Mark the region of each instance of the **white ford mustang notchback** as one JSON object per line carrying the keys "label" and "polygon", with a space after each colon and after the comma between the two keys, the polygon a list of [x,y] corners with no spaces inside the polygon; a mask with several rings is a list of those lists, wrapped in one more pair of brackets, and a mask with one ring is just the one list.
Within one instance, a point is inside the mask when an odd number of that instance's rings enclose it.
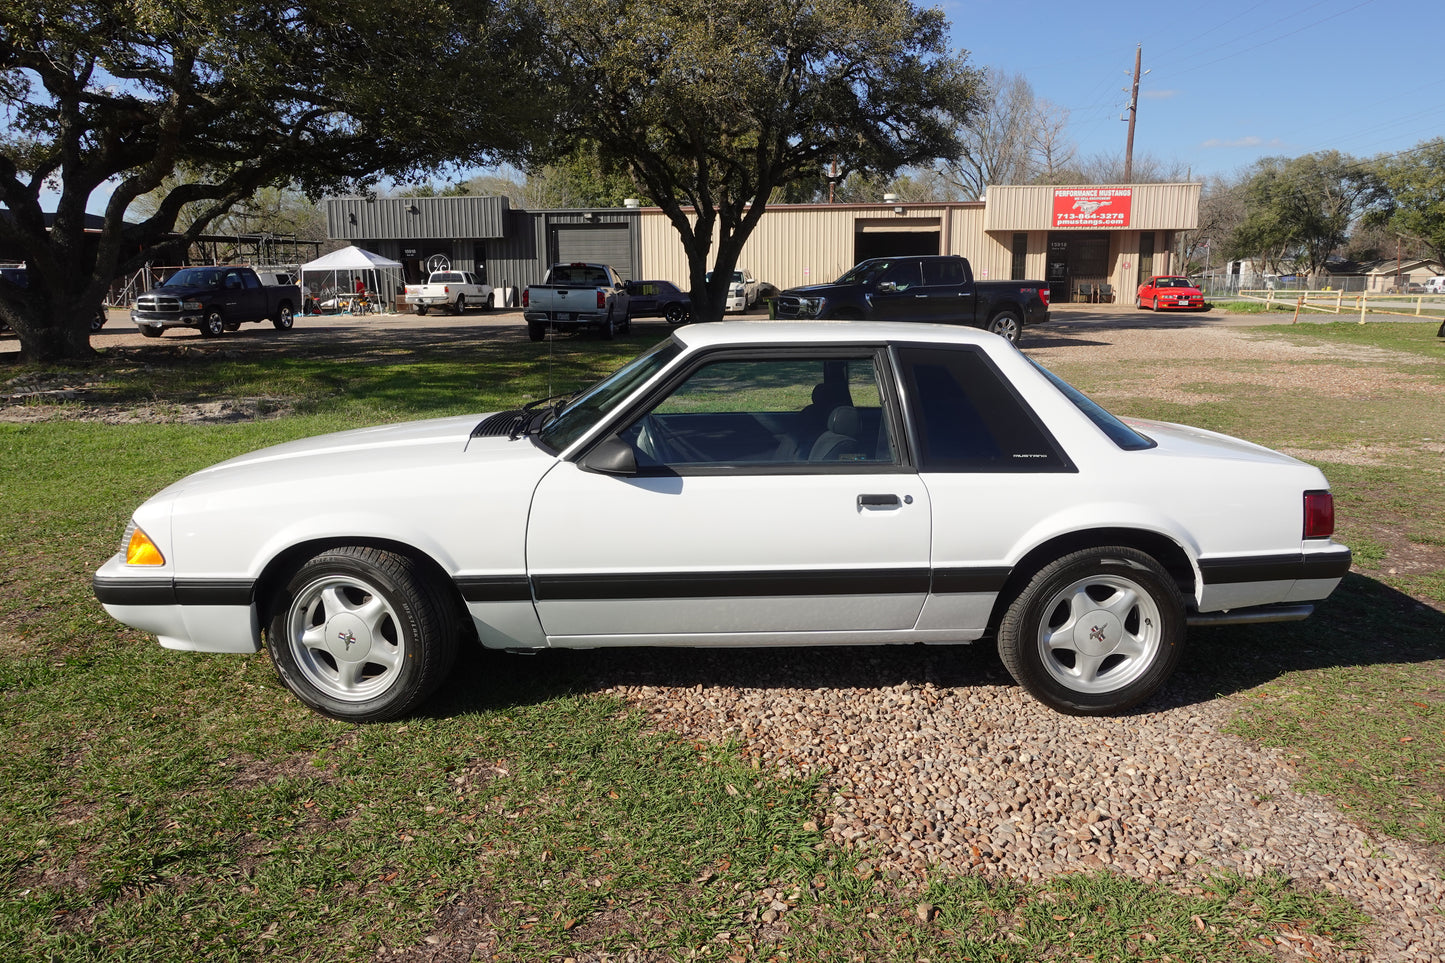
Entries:
{"label": "white ford mustang notchback", "polygon": [[111,615],[177,649],[253,653],[265,639],[281,678],[308,705],[335,717],[368,722],[411,712],[443,679],[463,638],[506,650],[627,645],[782,645],[967,642],[992,634],[1013,677],[1044,703],[1070,714],[1122,712],[1157,691],[1177,663],[1187,623],[1302,619],[1348,572],[1350,551],[1332,541],[1333,508],[1325,477],[1315,468],[1262,447],[1196,428],[1114,418],[994,335],[950,326],[764,322],[689,326],[574,398],[516,411],[371,428],[277,446],[227,461],[177,482],[140,506],[117,554],[95,574],[95,593]]}

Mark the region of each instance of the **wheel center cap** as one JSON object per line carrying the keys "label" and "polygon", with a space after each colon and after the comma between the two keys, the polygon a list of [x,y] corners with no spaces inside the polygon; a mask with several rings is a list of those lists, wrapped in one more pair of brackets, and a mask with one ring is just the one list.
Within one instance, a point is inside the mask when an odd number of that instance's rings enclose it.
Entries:
{"label": "wheel center cap", "polygon": [[350,613],[339,613],[327,621],[326,628],[326,647],[338,661],[353,662],[363,661],[369,656],[371,645],[371,632],[360,618]]}
{"label": "wheel center cap", "polygon": [[1113,615],[1100,609],[1087,614],[1076,623],[1073,635],[1076,650],[1090,656],[1104,656],[1112,652],[1123,636],[1123,628],[1120,621]]}

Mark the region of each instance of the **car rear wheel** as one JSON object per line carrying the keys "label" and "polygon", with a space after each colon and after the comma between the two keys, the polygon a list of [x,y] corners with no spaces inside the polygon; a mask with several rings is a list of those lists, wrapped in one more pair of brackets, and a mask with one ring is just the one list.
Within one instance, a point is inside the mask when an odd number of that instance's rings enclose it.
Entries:
{"label": "car rear wheel", "polygon": [[90,331],[95,332],[100,331],[108,321],[108,310],[102,305],[98,310],[97,314],[92,320],[90,326]]}
{"label": "car rear wheel", "polygon": [[278,307],[277,313],[273,320],[274,327],[279,330],[290,330],[294,324],[294,316],[291,308],[289,304],[283,304]]}
{"label": "car rear wheel", "polygon": [[599,334],[605,340],[612,340],[616,334],[616,323],[611,312],[609,312],[599,327]]}
{"label": "car rear wheel", "polygon": [[1058,559],[1041,569],[1011,603],[998,627],[998,653],[1014,679],[1035,698],[1058,711],[1075,715],[1111,715],[1130,709],[1158,691],[1178,664],[1185,632],[1184,601],[1172,578],[1154,558],[1136,549],[1117,546],[1082,550]]}
{"label": "car rear wheel", "polygon": [[546,332],[545,325],[534,322],[528,323],[528,332],[529,340],[533,342],[539,342],[543,340]]}
{"label": "car rear wheel", "polygon": [[219,309],[210,309],[201,320],[200,330],[203,337],[215,337],[221,335],[225,329],[225,321]]}
{"label": "car rear wheel", "polygon": [[330,717],[353,722],[375,722],[396,718],[412,711],[440,685],[455,659],[459,629],[456,609],[412,559],[397,553],[364,546],[342,546],[320,553],[303,564],[276,597],[266,643],[280,679],[304,704]]}
{"label": "car rear wheel", "polygon": [[417,305],[415,308],[416,314],[419,316],[424,316],[428,313],[428,308],[423,305]]}
{"label": "car rear wheel", "polygon": [[1012,312],[1006,311],[994,317],[987,326],[988,331],[1003,337],[1012,344],[1018,344],[1021,332],[1021,326],[1018,316]]}
{"label": "car rear wheel", "polygon": [[682,304],[676,303],[668,305],[663,316],[669,325],[678,325],[684,323],[688,318],[688,311]]}

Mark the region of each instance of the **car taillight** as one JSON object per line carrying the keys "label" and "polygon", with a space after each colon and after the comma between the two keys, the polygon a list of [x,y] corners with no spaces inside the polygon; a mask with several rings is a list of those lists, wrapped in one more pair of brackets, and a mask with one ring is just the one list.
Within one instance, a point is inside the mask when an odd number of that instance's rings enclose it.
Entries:
{"label": "car taillight", "polygon": [[444,294],[449,294],[449,285],[444,285]]}
{"label": "car taillight", "polygon": [[1330,491],[1306,491],[1304,495],[1304,538],[1328,538],[1334,533],[1334,511],[1332,495]]}
{"label": "car taillight", "polygon": [[606,305],[606,295],[604,291],[598,290],[596,293],[596,307],[599,309],[605,309]]}
{"label": "car taillight", "polygon": [[1039,289],[1039,296],[1042,303],[1045,308],[1049,307],[1050,301],[1050,293],[1049,288],[1046,287]]}
{"label": "car taillight", "polygon": [[524,288],[522,296],[522,307],[525,308],[529,307],[530,300],[529,297],[529,289]]}

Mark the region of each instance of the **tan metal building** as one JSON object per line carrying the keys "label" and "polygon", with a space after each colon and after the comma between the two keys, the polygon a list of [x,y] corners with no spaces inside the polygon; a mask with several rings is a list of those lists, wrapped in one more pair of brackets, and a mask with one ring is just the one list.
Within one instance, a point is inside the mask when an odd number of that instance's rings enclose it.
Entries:
{"label": "tan metal building", "polygon": [[[1069,300],[1131,300],[1140,279],[1175,270],[1173,251],[1176,233],[1197,228],[1200,183],[1164,184],[990,187],[981,202],[918,204],[889,201],[879,204],[770,206],[744,248],[738,263],[778,289],[831,281],[866,258],[912,254],[958,254],[968,257],[980,279],[1048,279],[1054,304]],[[686,256],[675,230],[660,209],[640,210],[638,276],[667,280],[688,287]]]}

